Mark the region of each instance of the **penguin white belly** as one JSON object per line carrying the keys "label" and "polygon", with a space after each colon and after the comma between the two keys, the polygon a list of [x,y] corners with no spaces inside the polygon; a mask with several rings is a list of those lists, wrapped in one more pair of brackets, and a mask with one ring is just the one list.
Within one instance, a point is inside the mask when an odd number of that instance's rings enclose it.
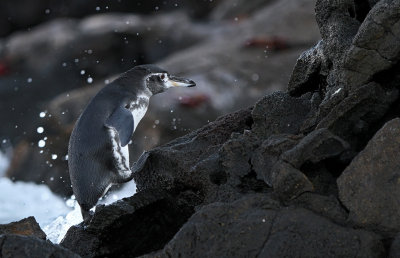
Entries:
{"label": "penguin white belly", "polygon": [[112,152],[115,166],[118,171],[119,174],[123,177],[128,177],[131,173],[131,171],[129,167],[129,152],[128,145],[122,147],[120,141],[118,136],[117,138],[117,131],[111,128],[108,129],[108,130],[112,146]]}

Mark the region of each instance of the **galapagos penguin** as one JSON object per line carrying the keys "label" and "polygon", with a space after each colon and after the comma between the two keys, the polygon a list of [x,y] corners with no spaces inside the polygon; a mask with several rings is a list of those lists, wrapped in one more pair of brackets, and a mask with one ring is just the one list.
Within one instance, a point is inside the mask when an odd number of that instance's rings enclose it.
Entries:
{"label": "galapagos penguin", "polygon": [[68,149],[68,166],[74,195],[81,208],[82,216],[86,223],[90,218],[89,211],[106,192],[114,184],[127,182],[133,178],[133,174],[129,166],[129,155],[128,144],[138,124],[145,114],[149,104],[149,100],[152,95],[160,93],[172,87],[192,87],[196,85],[192,80],[172,76],[166,71],[154,65],[140,65],[128,70],[98,92],[89,103],[77,121],[70,137]]}

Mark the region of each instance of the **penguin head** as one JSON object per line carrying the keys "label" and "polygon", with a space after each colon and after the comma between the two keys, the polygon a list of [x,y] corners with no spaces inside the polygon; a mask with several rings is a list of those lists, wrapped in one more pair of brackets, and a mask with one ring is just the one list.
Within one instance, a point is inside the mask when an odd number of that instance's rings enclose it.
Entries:
{"label": "penguin head", "polygon": [[163,92],[170,88],[177,87],[192,87],[196,85],[194,81],[184,78],[182,78],[170,75],[168,72],[154,65],[141,65],[134,68],[134,69],[143,73],[146,87],[148,88],[153,95]]}

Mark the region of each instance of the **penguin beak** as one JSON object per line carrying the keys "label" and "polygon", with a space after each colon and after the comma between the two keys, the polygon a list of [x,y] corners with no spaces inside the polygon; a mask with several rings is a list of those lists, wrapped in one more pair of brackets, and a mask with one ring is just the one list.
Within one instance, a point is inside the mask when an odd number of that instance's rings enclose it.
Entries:
{"label": "penguin beak", "polygon": [[196,86],[196,83],[194,81],[184,78],[177,77],[173,76],[170,75],[167,82],[166,83],[167,87],[192,87]]}

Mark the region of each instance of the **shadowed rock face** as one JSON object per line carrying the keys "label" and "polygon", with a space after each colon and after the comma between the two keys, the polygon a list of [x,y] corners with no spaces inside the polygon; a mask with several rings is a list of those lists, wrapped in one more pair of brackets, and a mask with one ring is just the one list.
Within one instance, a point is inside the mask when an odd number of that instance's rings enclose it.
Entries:
{"label": "shadowed rock face", "polygon": [[[400,126],[399,76],[400,2],[392,0],[370,1],[321,1],[316,4],[316,15],[323,40],[299,57],[288,86],[288,92],[277,92],[260,99],[252,109],[244,110],[223,117],[194,132],[146,153],[134,167],[139,194],[114,204],[116,211],[110,219],[101,213],[109,207],[103,207],[96,212],[85,234],[90,234],[94,243],[88,252],[77,252],[87,256],[98,256],[103,250],[114,250],[115,246],[104,241],[99,245],[102,234],[102,225],[114,225],[115,217],[137,216],[138,210],[122,211],[133,200],[139,201],[155,188],[164,189],[163,198],[172,198],[178,206],[182,202],[187,209],[186,219],[172,221],[169,229],[175,229],[174,237],[166,237],[161,244],[143,249],[140,253],[148,257],[241,257],[245,256],[276,257],[339,257],[368,257],[399,256],[399,185],[398,138]],[[78,228],[72,228],[62,243],[69,247],[87,237],[76,234]],[[151,211],[152,204],[145,204],[141,209]],[[170,213],[178,207],[170,204]],[[145,239],[153,233],[141,235]],[[154,210],[146,216],[153,217]],[[110,255],[118,252],[110,251]]]}
{"label": "shadowed rock face", "polygon": [[66,258],[79,258],[80,256],[66,249],[56,245],[54,245],[50,242],[31,236],[25,236],[9,234],[10,235],[0,235],[0,255],[5,258],[12,257],[43,257]]}
{"label": "shadowed rock face", "polygon": [[0,225],[0,235],[3,234],[13,234],[25,236],[33,236],[42,239],[46,239],[46,235],[41,229],[39,225],[36,221],[34,217],[29,217],[18,221],[3,225]]}

